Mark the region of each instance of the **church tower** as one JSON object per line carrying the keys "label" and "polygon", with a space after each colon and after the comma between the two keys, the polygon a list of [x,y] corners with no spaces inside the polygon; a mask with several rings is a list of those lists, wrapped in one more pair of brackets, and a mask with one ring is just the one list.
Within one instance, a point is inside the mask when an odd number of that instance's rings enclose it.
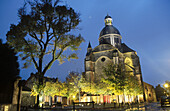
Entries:
{"label": "church tower", "polygon": [[102,75],[103,75],[103,67],[108,66],[106,65],[110,62],[112,62],[115,64],[120,64],[118,63],[124,64],[124,67],[126,71],[137,77],[140,83],[142,83],[142,76],[141,71],[139,58],[137,55],[136,51],[135,51],[127,46],[125,43],[122,43],[122,37],[119,31],[116,27],[113,26],[113,21],[111,16],[107,15],[104,20],[105,23],[105,27],[101,30],[99,37],[99,45],[94,48],[92,48],[90,42],[89,43],[87,50],[85,61],[85,76],[87,80],[92,81],[96,81],[100,80]]}
{"label": "church tower", "polygon": [[105,21],[105,26],[100,33],[99,40],[99,44],[108,44],[112,45],[117,48],[120,49],[121,45],[121,41],[122,37],[121,37],[120,33],[117,28],[115,28],[112,24],[112,19],[108,14],[105,18],[104,23]]}
{"label": "church tower", "polygon": [[[122,43],[122,37],[119,31],[116,27],[113,26],[113,21],[111,16],[107,15],[104,19],[105,25],[103,29],[101,31],[99,37],[99,45],[94,48],[93,49],[90,43],[91,42],[89,42],[85,59],[84,63],[85,65],[85,76],[86,80],[95,82],[100,81],[103,76],[103,67],[106,67],[108,63],[113,62],[111,63],[117,64],[121,64],[124,71],[131,75],[136,77],[137,78],[139,83],[143,88],[144,91],[145,90],[146,88],[146,86],[144,86],[144,82],[143,82],[139,58],[135,50],[134,50],[130,48],[124,43]],[[141,101],[146,100],[145,94],[143,90],[143,92],[143,96],[139,96]]]}

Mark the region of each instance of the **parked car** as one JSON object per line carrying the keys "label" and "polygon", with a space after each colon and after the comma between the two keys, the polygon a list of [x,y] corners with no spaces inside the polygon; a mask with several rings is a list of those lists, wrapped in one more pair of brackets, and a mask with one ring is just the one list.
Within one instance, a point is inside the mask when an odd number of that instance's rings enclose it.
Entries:
{"label": "parked car", "polygon": [[170,106],[170,97],[168,96],[162,96],[161,99],[161,106]]}

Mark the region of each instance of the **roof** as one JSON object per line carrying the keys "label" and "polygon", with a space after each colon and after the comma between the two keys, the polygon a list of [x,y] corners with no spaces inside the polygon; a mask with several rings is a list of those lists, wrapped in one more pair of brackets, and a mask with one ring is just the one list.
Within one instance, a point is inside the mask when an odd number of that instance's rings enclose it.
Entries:
{"label": "roof", "polygon": [[116,28],[112,25],[106,25],[102,30],[100,33],[100,36],[98,37],[100,37],[107,34],[119,34],[120,36],[120,33],[117,28]]}
{"label": "roof", "polygon": [[29,87],[25,86],[23,86],[22,91],[31,91],[31,89]]}
{"label": "roof", "polygon": [[91,45],[89,40],[88,48],[91,48]]}
{"label": "roof", "polygon": [[123,53],[130,52],[136,52],[134,50],[130,48],[124,43],[123,44],[122,42],[121,47]]}
{"label": "roof", "polygon": [[105,19],[108,18],[113,18],[107,14],[107,17],[106,15]]}
{"label": "roof", "polygon": [[[54,82],[58,81],[58,78],[52,78],[44,76],[43,78],[45,82],[50,81]],[[28,81],[29,81],[33,78],[37,79],[38,78],[38,74],[37,73],[35,74],[31,73],[29,78],[26,80],[25,85],[26,85]]]}
{"label": "roof", "polygon": [[99,45],[92,50],[94,52],[104,51],[107,50],[114,49],[115,47],[109,44],[101,44]]}

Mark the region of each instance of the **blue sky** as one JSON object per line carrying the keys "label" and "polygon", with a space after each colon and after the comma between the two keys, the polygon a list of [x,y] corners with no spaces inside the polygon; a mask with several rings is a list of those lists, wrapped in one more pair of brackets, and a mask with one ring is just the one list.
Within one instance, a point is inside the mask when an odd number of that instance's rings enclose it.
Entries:
{"label": "blue sky", "polygon": [[[122,36],[122,41],[128,45],[131,48],[135,50],[140,58],[141,65],[143,78],[145,82],[149,83],[155,86],[158,84],[163,84],[165,80],[170,80],[170,0],[64,0],[62,4],[66,4],[72,7],[82,15],[80,17],[82,21],[78,27],[82,30],[77,30],[75,34],[81,33],[84,38],[87,41],[81,44],[81,50],[76,52],[80,58],[77,60],[73,60],[70,62],[66,62],[60,66],[58,62],[54,63],[51,69],[47,72],[46,76],[53,77],[57,77],[63,81],[70,71],[76,71],[80,72],[84,71],[84,60],[87,49],[88,42],[90,41],[93,49],[99,44],[98,39],[100,32],[104,26],[104,18],[108,13],[113,19],[113,24],[120,32]],[[0,38],[3,39],[3,42],[6,42],[6,34],[10,27],[10,24],[16,24],[20,20],[17,16],[17,10],[24,4],[24,0],[0,0]],[[21,69],[20,75],[23,79],[27,79],[31,72],[35,72],[34,68],[35,67],[31,66],[27,69]],[[22,63],[19,58],[20,66],[22,68]]]}

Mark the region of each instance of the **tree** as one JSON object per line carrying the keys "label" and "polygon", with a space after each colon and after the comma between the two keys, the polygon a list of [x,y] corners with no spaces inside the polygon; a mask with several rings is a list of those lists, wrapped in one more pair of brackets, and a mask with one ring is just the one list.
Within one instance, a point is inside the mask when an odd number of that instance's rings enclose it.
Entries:
{"label": "tree", "polygon": [[86,79],[82,77],[80,81],[80,87],[82,92],[85,92],[89,94],[95,94],[96,90],[96,83],[94,82],[90,82],[86,80]]}
{"label": "tree", "polygon": [[[17,25],[11,24],[10,29],[6,34],[7,38],[7,42],[13,47],[14,47],[16,52],[20,52],[20,56],[22,57],[22,60],[25,60],[24,67],[25,68],[31,63],[33,63],[39,75],[39,84],[43,84],[43,77],[47,71],[51,67],[53,63],[57,60],[61,63],[63,63],[64,59],[76,59],[78,58],[76,54],[77,53],[64,54],[65,50],[69,49],[73,51],[79,49],[79,45],[85,40],[80,35],[77,36],[70,33],[73,29],[77,29],[77,27],[80,21],[79,14],[75,12],[73,8],[65,6],[58,6],[59,0],[56,0],[53,4],[52,0],[36,0],[33,2],[29,1],[28,3],[30,7],[30,11],[31,12],[27,13],[26,8],[26,4],[21,8],[18,10],[19,22]],[[45,57],[49,57],[48,58],[49,61],[44,64],[43,62]]]}
{"label": "tree", "polygon": [[[70,72],[68,76],[66,78],[66,84],[68,89],[67,90],[67,95],[66,93],[68,100],[67,98],[68,101],[67,102],[69,105],[69,100],[73,99],[73,98],[74,97],[76,97],[79,92],[79,100],[80,98],[80,83],[81,75],[79,73],[75,72]],[[75,98],[74,99],[75,99],[77,98]]]}
{"label": "tree", "polygon": [[[7,40],[9,44],[15,48],[15,51],[20,52],[23,60],[27,60],[23,67],[27,66],[29,62],[33,62],[35,66],[36,69],[40,75],[44,75],[49,68],[50,68],[54,61],[58,60],[63,63],[63,59],[66,58],[69,60],[72,58],[77,58],[76,54],[74,53],[73,53],[69,55],[64,55],[63,52],[67,49],[77,50],[79,46],[84,39],[80,36],[76,36],[69,33],[71,30],[76,28],[80,21],[79,16],[79,14],[77,13],[71,8],[65,6],[61,6],[57,5],[59,1],[60,0],[57,0],[53,5],[52,0],[40,0],[40,2],[37,1],[33,2],[28,2],[31,7],[31,11],[27,15],[26,11],[25,4],[24,7],[19,9],[18,14],[20,18],[20,22],[16,25],[12,24],[10,28],[10,31],[7,32]],[[51,58],[49,62],[45,65],[43,65],[43,60],[46,54],[51,54]]]}
{"label": "tree", "polygon": [[[60,82],[57,80],[58,81],[53,82],[55,81],[48,81],[43,83],[45,84],[41,85],[39,85],[36,81],[33,85],[33,87],[31,92],[31,96],[37,96],[38,94],[42,94],[48,96],[49,96],[49,98],[56,96],[66,96],[67,91],[67,87],[65,81],[64,83]],[[49,99],[49,102],[51,106],[51,99]]]}
{"label": "tree", "polygon": [[155,90],[157,101],[160,101],[161,100],[161,96],[166,96],[166,92],[167,94],[166,90],[162,87],[160,86],[162,85],[158,84],[155,89]]}
{"label": "tree", "polygon": [[35,81],[33,84],[33,86],[31,90],[31,96],[36,96],[40,94],[42,90],[43,92],[44,88],[44,84],[39,85],[39,82]]}
{"label": "tree", "polygon": [[143,93],[142,86],[139,82],[137,78],[136,77],[136,76],[131,75],[127,75],[127,80],[128,80],[126,85],[125,88],[125,93],[129,95],[135,95],[135,96],[139,95]]}
{"label": "tree", "polygon": [[122,64],[114,64],[111,62],[112,63],[108,63],[103,69],[103,75],[104,75],[102,79],[102,81],[106,84],[107,88],[106,94],[107,92],[107,94],[111,94],[113,93],[117,95],[133,95],[138,96],[136,95],[142,94],[142,87],[138,80],[136,76],[132,75],[129,71],[126,71],[124,65]]}
{"label": "tree", "polygon": [[104,67],[103,68],[103,75],[104,75],[102,79],[103,82],[109,85],[106,86],[112,91],[108,91],[115,94],[123,94],[124,88],[126,84],[127,80],[125,77],[126,77],[125,74],[125,70],[124,72],[122,64],[115,64],[111,62],[109,63]]}
{"label": "tree", "polygon": [[[46,84],[43,90],[44,95],[51,97],[49,98],[56,96],[66,96],[67,91],[67,87],[65,83],[64,81],[64,83],[57,81],[55,82],[50,81],[46,82]],[[51,98],[49,103],[51,104]]]}

